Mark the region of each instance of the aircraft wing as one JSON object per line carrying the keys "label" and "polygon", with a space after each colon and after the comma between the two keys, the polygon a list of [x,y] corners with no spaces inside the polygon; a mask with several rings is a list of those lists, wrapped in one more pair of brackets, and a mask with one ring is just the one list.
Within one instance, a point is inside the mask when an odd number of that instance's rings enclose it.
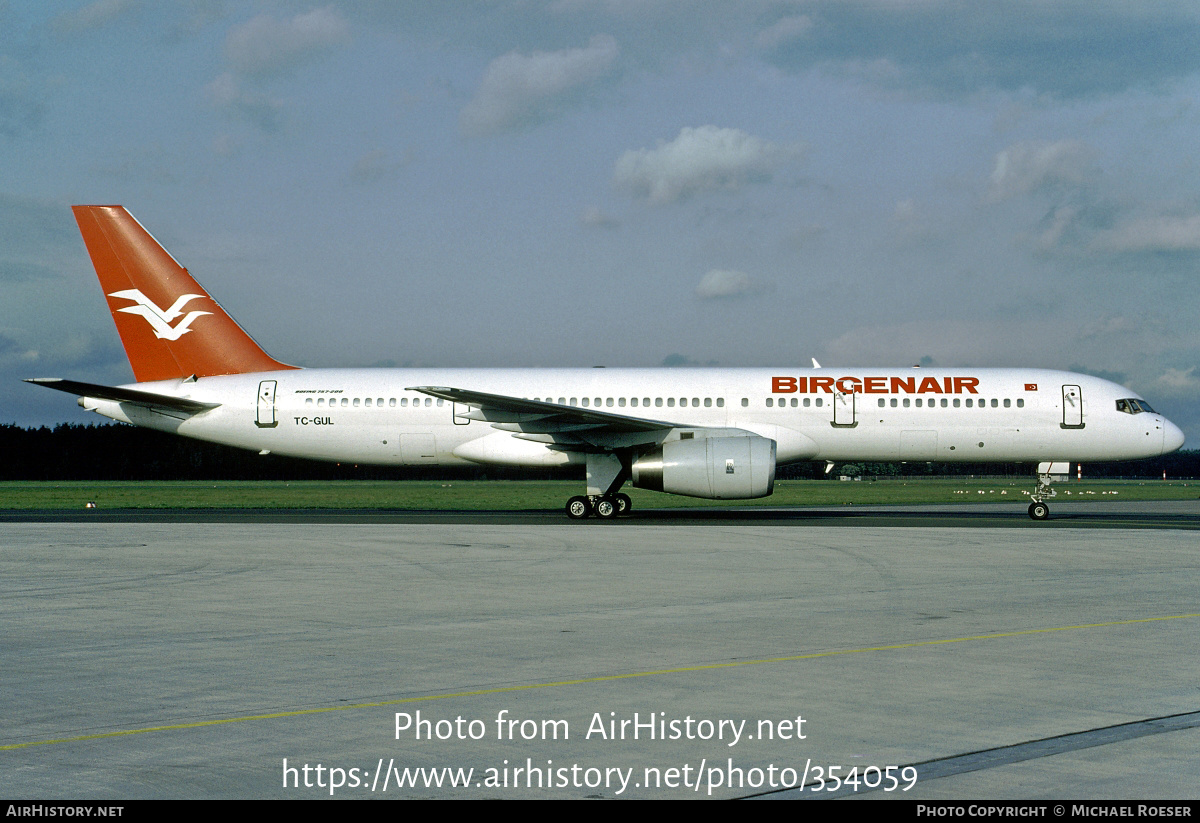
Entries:
{"label": "aircraft wing", "polygon": [[194,414],[216,408],[221,404],[211,403],[131,389],[106,386],[56,378],[35,378],[24,380],[30,383],[81,396],[138,405],[154,410],[168,410],[190,414]]}
{"label": "aircraft wing", "polygon": [[661,441],[671,429],[688,424],[641,418],[594,409],[520,398],[451,387],[421,386],[408,389],[470,407],[468,412],[456,415],[460,418],[490,422],[494,428],[511,432],[518,438],[548,443],[563,448],[594,447],[605,450]]}

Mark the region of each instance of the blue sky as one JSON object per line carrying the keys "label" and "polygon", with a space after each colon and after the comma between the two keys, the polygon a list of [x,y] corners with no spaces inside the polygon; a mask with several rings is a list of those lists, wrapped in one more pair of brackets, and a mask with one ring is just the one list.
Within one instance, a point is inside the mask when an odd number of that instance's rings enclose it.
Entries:
{"label": "blue sky", "polygon": [[949,2],[945,0],[522,0],[470,3],[351,0],[323,3],[114,0],[24,3],[0,0],[0,421],[28,425],[92,419],[63,396],[19,383],[36,375],[125,383],[132,378],[69,210],[72,203],[123,203],[278,359],[304,366],[650,366],[664,364],[883,366],[1039,366],[1097,373],[1131,386],[1184,427],[1191,446],[1200,445],[1200,162],[1200,8],[1193,2]]}

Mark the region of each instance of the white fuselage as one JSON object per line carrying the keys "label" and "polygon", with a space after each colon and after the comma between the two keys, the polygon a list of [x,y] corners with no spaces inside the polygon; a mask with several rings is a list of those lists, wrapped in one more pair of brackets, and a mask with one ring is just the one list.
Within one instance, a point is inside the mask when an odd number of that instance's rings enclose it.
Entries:
{"label": "white fuselage", "polygon": [[455,465],[479,463],[534,467],[584,463],[585,455],[514,436],[513,426],[501,430],[484,420],[467,418],[470,407],[409,390],[413,386],[457,387],[668,423],[666,440],[690,429],[741,429],[776,441],[779,463],[808,460],[981,462],[1126,460],[1157,456],[1181,447],[1182,432],[1158,412],[1121,410],[1120,401],[1140,397],[1113,382],[1081,374],[1037,369],[800,369],[788,367],[731,369],[303,369],[132,384],[129,388],[220,404],[217,408],[188,417],[85,396],[80,404],[114,419],[208,441],[287,456],[382,465]]}

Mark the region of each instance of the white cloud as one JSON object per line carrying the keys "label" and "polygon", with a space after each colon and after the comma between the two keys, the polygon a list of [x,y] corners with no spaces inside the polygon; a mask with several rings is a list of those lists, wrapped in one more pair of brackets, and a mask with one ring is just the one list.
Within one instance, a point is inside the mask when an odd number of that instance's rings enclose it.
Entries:
{"label": "white cloud", "polygon": [[1064,205],[1054,208],[1043,222],[1043,228],[1037,239],[1037,249],[1042,252],[1049,252],[1061,246],[1065,237],[1075,228],[1080,216],[1080,211],[1077,207]]}
{"label": "white cloud", "polygon": [[86,31],[100,28],[135,8],[137,4],[135,0],[96,0],[96,1],[74,11],[61,14],[54,19],[53,26],[60,31]]}
{"label": "white cloud", "polygon": [[581,218],[581,223],[586,226],[599,228],[612,229],[618,228],[621,224],[618,219],[602,212],[598,207],[593,206],[586,209]]}
{"label": "white cloud", "polygon": [[795,151],[752,136],[741,130],[706,125],[694,128],[685,127],[673,142],[660,141],[655,148],[626,151],[616,162],[614,178],[617,186],[635,196],[645,197],[655,204],[671,203],[709,191],[736,189],[747,183],[768,182],[778,164]]}
{"label": "white cloud", "polygon": [[7,55],[0,54],[0,135],[14,137],[37,128],[42,121],[46,107],[44,100],[48,96],[41,86],[26,74],[16,60]]}
{"label": "white cloud", "polygon": [[1108,315],[1099,318],[1087,324],[1081,328],[1081,339],[1086,340],[1105,338],[1110,338],[1120,335],[1136,334],[1142,331],[1141,323],[1123,315]]}
{"label": "white cloud", "polygon": [[303,63],[350,42],[349,26],[333,6],[294,16],[289,20],[278,20],[268,15],[261,15],[230,30],[225,43],[226,56],[234,70],[243,75],[264,76],[285,73]]}
{"label": "white cloud", "polygon": [[1055,142],[1035,141],[1013,144],[997,154],[991,180],[989,199],[996,201],[1031,193],[1043,188],[1056,185],[1085,186],[1092,175],[1091,152],[1085,144],[1073,139]]}
{"label": "white cloud", "polygon": [[282,103],[262,93],[242,88],[232,73],[226,72],[207,85],[205,89],[206,95],[213,106],[229,114],[247,119],[263,130],[269,132],[278,131],[282,125]]}
{"label": "white cloud", "polygon": [[38,352],[34,349],[30,349],[7,335],[0,333],[0,366],[7,367],[28,365],[38,359]]}
{"label": "white cloud", "polygon": [[694,291],[700,299],[709,299],[735,297],[755,292],[761,290],[762,286],[744,272],[733,270],[723,270],[713,269],[706,273]]}
{"label": "white cloud", "polygon": [[823,365],[846,364],[916,364],[926,355],[941,364],[970,363],[976,365],[1010,365],[1021,362],[1038,362],[1046,345],[1068,344],[1066,325],[1017,318],[985,323],[975,320],[944,318],[933,324],[920,320],[889,324],[882,323],[847,328],[839,335],[824,341],[824,355],[820,358]]}
{"label": "white cloud", "polygon": [[607,35],[597,35],[592,38],[587,47],[550,52],[535,52],[527,56],[514,51],[493,60],[486,69],[476,93],[460,113],[460,126],[466,134],[484,135],[521,127],[540,122],[558,108],[570,102],[572,96],[610,73],[619,54],[619,48],[615,39]]}
{"label": "white cloud", "polygon": [[759,47],[769,50],[776,49],[782,45],[789,44],[805,36],[813,26],[813,20],[807,15],[795,15],[782,18],[771,26],[759,32],[755,39]]}
{"label": "white cloud", "polygon": [[1158,377],[1156,383],[1169,393],[1175,393],[1200,389],[1200,379],[1195,376],[1196,366],[1185,369],[1167,368],[1163,374]]}
{"label": "white cloud", "polygon": [[[784,69],[799,73],[810,70],[859,72],[886,59],[896,72],[876,74],[877,82],[941,96],[966,97],[993,90],[1061,99],[1119,93],[1130,88],[1160,89],[1197,72],[1200,56],[1195,48],[1200,22],[1194,3],[1178,0],[1149,3],[1112,2],[1034,2],[1030,0],[1001,0],[997,2],[963,2],[959,0],[809,0],[787,4],[809,10],[817,26],[788,36],[787,27],[803,25],[788,17],[758,35],[769,47],[768,58]],[[725,3],[740,10],[748,3]]]}
{"label": "white cloud", "polygon": [[1126,252],[1200,252],[1200,214],[1180,217],[1168,216],[1131,220],[1102,234],[1098,241],[1100,247],[1111,251]]}
{"label": "white cloud", "polygon": [[413,159],[413,154],[411,150],[406,151],[398,158],[394,158],[391,153],[382,149],[377,149],[365,153],[358,158],[351,167],[348,175],[350,182],[358,184],[374,183],[392,177]]}

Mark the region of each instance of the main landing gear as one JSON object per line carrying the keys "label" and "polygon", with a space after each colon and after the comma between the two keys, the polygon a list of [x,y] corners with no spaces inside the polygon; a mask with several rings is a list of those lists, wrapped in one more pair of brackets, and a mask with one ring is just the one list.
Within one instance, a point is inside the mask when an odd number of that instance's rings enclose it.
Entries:
{"label": "main landing gear", "polygon": [[608,520],[627,513],[632,509],[631,497],[623,493],[617,493],[613,495],[583,496],[576,496],[571,498],[566,505],[566,514],[570,519],[581,520],[593,515],[602,520]]}
{"label": "main landing gear", "polygon": [[593,515],[602,520],[609,520],[629,512],[633,506],[629,496],[618,491],[632,475],[633,451],[622,450],[619,454],[612,452],[589,454],[587,458],[587,494],[570,498],[565,507],[566,515],[573,520],[583,520]]}

